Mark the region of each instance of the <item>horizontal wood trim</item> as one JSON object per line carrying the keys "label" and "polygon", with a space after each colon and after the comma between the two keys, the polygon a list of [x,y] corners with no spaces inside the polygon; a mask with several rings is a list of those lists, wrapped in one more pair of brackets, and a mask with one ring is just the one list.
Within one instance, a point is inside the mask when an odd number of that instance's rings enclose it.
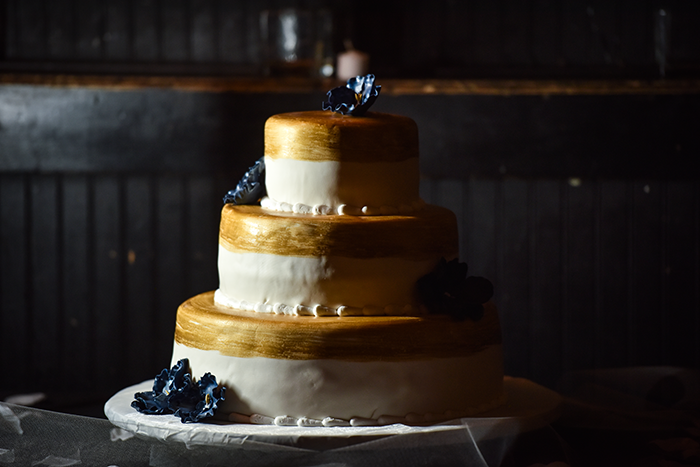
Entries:
{"label": "horizontal wood trim", "polygon": [[[700,94],[644,95],[635,94],[530,96],[526,95],[386,95],[374,107],[377,111],[411,117],[418,125],[422,176],[434,179],[458,179],[519,177],[524,178],[630,178],[697,179],[696,156],[700,152],[698,139],[694,137],[700,122],[697,110]],[[272,114],[320,108],[324,92],[301,93],[187,92],[171,88],[145,88],[122,90],[77,87],[0,85],[0,100],[8,110],[3,114],[0,144],[0,170],[15,172],[85,172],[226,174],[233,183],[264,153],[264,124]]]}
{"label": "horizontal wood trim", "polygon": [[[659,95],[700,93],[700,79],[647,80],[554,80],[498,79],[458,80],[454,79],[389,79],[380,81],[383,94],[396,95],[585,95]],[[294,77],[276,78],[250,77],[157,76],[68,74],[0,73],[0,84],[20,84],[44,86],[102,88],[114,90],[125,90],[151,88],[166,88],[184,91],[254,93],[297,93],[324,92],[343,83],[336,80],[314,80]]]}

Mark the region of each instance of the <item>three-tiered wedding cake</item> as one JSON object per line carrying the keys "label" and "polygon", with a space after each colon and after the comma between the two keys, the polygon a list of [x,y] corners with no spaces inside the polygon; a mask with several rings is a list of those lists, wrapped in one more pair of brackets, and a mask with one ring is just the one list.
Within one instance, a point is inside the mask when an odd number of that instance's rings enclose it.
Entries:
{"label": "three-tiered wedding cake", "polygon": [[[495,305],[467,290],[466,265],[457,264],[458,246],[457,220],[451,210],[423,203],[419,197],[418,129],[414,121],[406,117],[370,112],[360,116],[330,110],[273,115],[265,125],[265,157],[246,176],[267,189],[260,205],[225,204],[221,218],[219,241],[219,289],[189,299],[178,309],[172,362],[187,359],[193,376],[211,372],[226,389],[225,399],[218,402],[217,417],[239,422],[319,426],[387,424],[397,422],[419,424],[477,414],[504,402],[501,337]],[[370,85],[369,93],[379,93],[371,80]]]}

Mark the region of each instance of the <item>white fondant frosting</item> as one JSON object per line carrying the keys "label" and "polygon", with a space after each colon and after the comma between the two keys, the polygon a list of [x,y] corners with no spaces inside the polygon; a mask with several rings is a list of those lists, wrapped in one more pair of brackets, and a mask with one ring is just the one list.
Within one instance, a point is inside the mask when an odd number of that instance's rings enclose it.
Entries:
{"label": "white fondant frosting", "polygon": [[503,403],[502,345],[491,345],[479,352],[465,357],[414,360],[395,362],[377,361],[361,362],[330,360],[292,360],[257,357],[249,358],[225,356],[216,351],[199,350],[175,343],[173,353],[173,363],[184,357],[189,359],[193,374],[211,371],[226,388],[226,398],[220,407],[222,414],[233,414],[234,419],[240,419],[240,414],[250,414],[250,423],[297,425],[301,422],[310,426],[348,423],[353,426],[386,424],[398,421],[411,424],[418,424],[477,414]]}
{"label": "white fondant frosting", "polygon": [[419,170],[417,158],[394,162],[359,162],[313,161],[286,159],[276,159],[265,157],[267,198],[263,203],[263,207],[284,212],[334,214],[365,215],[386,215],[402,212],[413,212],[422,206],[418,191]]}
{"label": "white fondant frosting", "polygon": [[[416,301],[414,288],[416,280],[431,271],[437,263],[438,258],[431,258],[421,261],[392,258],[297,257],[257,253],[237,253],[220,246],[219,251],[220,286],[215,299],[221,305],[252,311],[273,312],[280,314],[324,315],[354,315],[395,314],[397,309],[413,314],[421,312]],[[272,310],[266,309],[267,305],[273,306]]]}

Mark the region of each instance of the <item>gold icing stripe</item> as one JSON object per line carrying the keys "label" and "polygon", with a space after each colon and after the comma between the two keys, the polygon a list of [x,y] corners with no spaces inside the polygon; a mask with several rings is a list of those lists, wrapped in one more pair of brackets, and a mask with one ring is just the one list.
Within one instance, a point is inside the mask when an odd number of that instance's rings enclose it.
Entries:
{"label": "gold icing stripe", "polygon": [[407,317],[391,316],[331,318],[297,317],[281,315],[262,315],[218,306],[213,300],[213,292],[208,292],[194,297],[182,304],[178,310],[175,335],[175,341],[188,347],[219,352],[224,355],[245,358],[260,357],[291,360],[330,359],[349,361],[399,361],[466,356],[476,353],[488,346],[501,343],[500,327],[495,306],[488,302],[483,319],[476,322],[469,320],[457,322],[444,315],[431,315],[419,317]]}
{"label": "gold icing stripe", "polygon": [[373,162],[396,162],[418,157],[418,131],[415,122],[408,117],[372,112],[367,113],[365,117],[355,117],[321,111],[309,111],[275,115],[269,118],[265,125],[265,156],[275,159],[279,158],[310,161]]}
{"label": "gold icing stripe", "polygon": [[269,211],[257,206],[237,206],[228,204],[223,207],[220,228],[220,243],[227,251],[258,253],[302,257],[336,256],[354,258],[377,258],[396,257],[419,260],[431,257],[455,257],[458,252],[458,242],[456,218],[452,212],[442,207],[430,206],[409,215],[381,216],[319,216]]}

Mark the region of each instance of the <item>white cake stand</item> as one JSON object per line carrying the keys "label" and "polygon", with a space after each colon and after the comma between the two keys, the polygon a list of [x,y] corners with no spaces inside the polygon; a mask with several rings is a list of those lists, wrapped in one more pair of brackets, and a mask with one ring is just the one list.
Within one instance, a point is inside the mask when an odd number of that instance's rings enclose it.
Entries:
{"label": "white cake stand", "polygon": [[213,446],[237,448],[246,442],[265,443],[290,446],[328,446],[332,448],[353,445],[374,439],[402,435],[413,435],[426,440],[449,431],[467,430],[470,437],[476,441],[512,436],[546,426],[558,417],[561,398],[557,393],[528,380],[520,378],[505,377],[503,381],[508,400],[505,405],[474,417],[460,419],[429,426],[409,426],[401,424],[372,427],[306,427],[240,424],[211,421],[183,424],[178,417],[171,415],[148,415],[139,413],[130,406],[136,392],[151,391],[153,382],[148,381],[123,389],[108,400],[104,408],[105,414],[113,424],[140,437],[170,442],[184,443],[189,449],[196,446]]}

